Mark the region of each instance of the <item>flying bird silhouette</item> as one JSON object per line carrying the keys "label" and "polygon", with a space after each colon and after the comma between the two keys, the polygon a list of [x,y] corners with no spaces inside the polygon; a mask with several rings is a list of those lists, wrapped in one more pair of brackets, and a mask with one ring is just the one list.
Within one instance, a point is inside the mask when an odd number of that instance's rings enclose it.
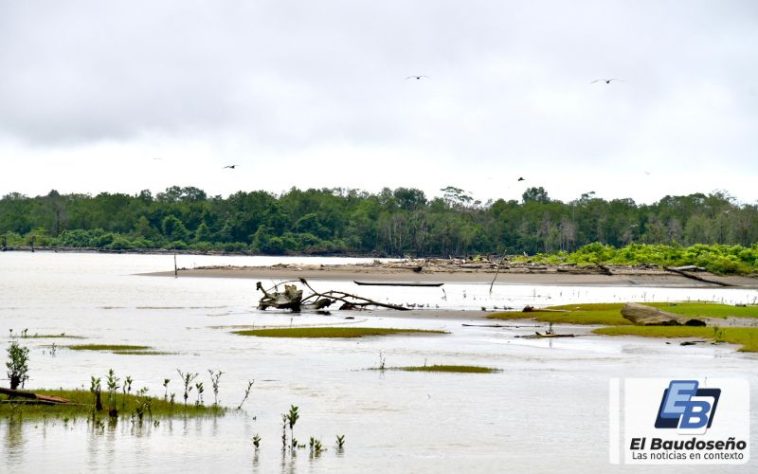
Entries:
{"label": "flying bird silhouette", "polygon": [[525,178],[521,177],[519,177],[517,181],[519,182],[521,181],[525,181]]}
{"label": "flying bird silhouette", "polygon": [[237,165],[235,164],[231,165],[228,165],[224,166],[224,169],[228,168],[231,169],[235,169]]}
{"label": "flying bird silhouette", "polygon": [[412,76],[408,76],[404,79],[408,80],[409,79],[414,79],[419,80],[423,78],[429,79],[428,78],[430,77],[423,75],[410,75]]}
{"label": "flying bird silhouette", "polygon": [[610,84],[610,83],[615,81],[618,82],[624,82],[620,79],[614,78],[608,78],[606,79],[598,79],[591,81],[591,85],[592,84],[600,82],[604,82],[606,84]]}

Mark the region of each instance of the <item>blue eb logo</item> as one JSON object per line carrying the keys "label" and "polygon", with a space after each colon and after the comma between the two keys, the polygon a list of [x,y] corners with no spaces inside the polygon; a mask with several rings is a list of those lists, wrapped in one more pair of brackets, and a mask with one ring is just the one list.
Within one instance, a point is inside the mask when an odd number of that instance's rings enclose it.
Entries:
{"label": "blue eb logo", "polygon": [[664,391],[661,403],[655,423],[655,428],[702,429],[710,428],[715,414],[721,390],[716,388],[698,388],[698,381],[692,380],[672,380],[669,385]]}

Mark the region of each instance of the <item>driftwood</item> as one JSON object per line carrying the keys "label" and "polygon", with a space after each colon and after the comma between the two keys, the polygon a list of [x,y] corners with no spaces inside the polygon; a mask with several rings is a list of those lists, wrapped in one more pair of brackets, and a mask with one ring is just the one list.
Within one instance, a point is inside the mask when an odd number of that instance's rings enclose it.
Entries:
{"label": "driftwood", "polygon": [[527,305],[522,309],[522,312],[541,312],[562,313],[566,313],[571,312],[568,310],[561,309],[541,308],[534,308],[533,306]]}
{"label": "driftwood", "polygon": [[364,308],[367,306],[374,306],[403,311],[409,310],[409,308],[402,306],[379,302],[363,297],[339,291],[332,290],[322,293],[315,291],[304,278],[300,278],[300,282],[310,290],[312,294],[302,299],[303,304],[304,303],[313,299],[313,304],[318,304],[319,301],[326,300],[335,300],[343,302],[341,309],[351,309]]}
{"label": "driftwood", "polygon": [[298,280],[312,293],[303,298],[303,290],[297,289],[296,285],[285,284],[285,292],[265,290],[259,281],[255,287],[265,295],[259,300],[259,309],[264,310],[270,307],[278,309],[288,309],[294,312],[298,312],[302,309],[320,310],[331,305],[337,301],[343,302],[340,309],[346,310],[363,309],[368,306],[373,306],[404,311],[410,309],[402,306],[379,302],[363,297],[335,290],[321,292],[315,291],[303,277]]}
{"label": "driftwood", "polygon": [[649,326],[706,326],[706,323],[702,320],[694,318],[688,318],[660,310],[656,308],[634,303],[627,303],[621,310],[622,316],[636,325]]}
{"label": "driftwood", "polygon": [[37,394],[33,392],[9,389],[0,387],[0,394],[8,395],[9,399],[16,398],[22,398],[21,402],[30,403],[47,404],[51,405],[58,404],[68,404],[73,403],[69,400],[64,398],[53,396]]}
{"label": "driftwood", "polygon": [[663,267],[667,271],[672,272],[687,278],[702,282],[716,285],[724,287],[729,287],[733,285],[726,283],[718,281],[706,279],[686,272],[681,269],[687,267]]}

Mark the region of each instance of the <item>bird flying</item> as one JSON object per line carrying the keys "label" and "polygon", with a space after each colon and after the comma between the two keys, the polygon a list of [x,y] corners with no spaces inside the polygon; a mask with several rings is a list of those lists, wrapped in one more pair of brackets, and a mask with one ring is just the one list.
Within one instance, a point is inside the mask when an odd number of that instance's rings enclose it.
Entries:
{"label": "bird flying", "polygon": [[231,164],[233,165],[228,165],[224,166],[224,169],[228,168],[231,169],[235,169],[237,165],[235,164]]}
{"label": "bird flying", "polygon": [[429,77],[424,75],[410,75],[412,76],[408,76],[405,78],[406,80],[411,79],[419,80],[423,78],[428,79],[429,79]]}
{"label": "bird flying", "polygon": [[609,84],[614,81],[619,82],[619,81],[624,82],[620,79],[614,78],[608,78],[606,79],[598,79],[591,81],[591,85],[592,84],[600,82],[604,82],[605,84]]}
{"label": "bird flying", "polygon": [[519,177],[517,181],[525,181],[525,178],[521,177]]}

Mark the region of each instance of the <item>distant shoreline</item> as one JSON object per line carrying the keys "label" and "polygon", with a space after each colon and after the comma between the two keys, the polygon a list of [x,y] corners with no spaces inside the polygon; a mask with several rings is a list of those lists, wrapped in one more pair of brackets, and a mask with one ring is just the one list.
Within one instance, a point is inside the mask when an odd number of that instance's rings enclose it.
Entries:
{"label": "distant shoreline", "polygon": [[[440,268],[429,265],[416,265],[423,260],[409,260],[404,262],[389,263],[335,265],[308,265],[284,264],[262,267],[202,267],[190,269],[178,268],[178,277],[225,278],[238,278],[268,280],[295,280],[299,278],[310,280],[334,280],[338,281],[367,280],[386,282],[428,282],[490,284],[495,278],[496,284],[582,286],[630,286],[677,288],[722,288],[718,285],[693,280],[662,270],[653,270],[610,267],[611,275],[575,268],[514,266],[497,271],[484,265],[480,268],[465,264],[450,267]],[[758,289],[758,278],[742,276],[720,276],[704,274],[707,279],[729,285],[723,288],[748,289]],[[153,276],[174,276],[173,270],[143,274]]]}

